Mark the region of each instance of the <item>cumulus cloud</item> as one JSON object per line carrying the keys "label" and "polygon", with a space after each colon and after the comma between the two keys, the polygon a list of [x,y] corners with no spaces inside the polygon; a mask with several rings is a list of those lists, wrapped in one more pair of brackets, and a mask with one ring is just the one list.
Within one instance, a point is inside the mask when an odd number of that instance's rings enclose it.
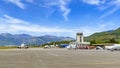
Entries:
{"label": "cumulus cloud", "polygon": [[14,34],[19,33],[25,33],[33,35],[46,35],[44,34],[59,36],[67,36],[74,37],[75,39],[76,32],[83,32],[85,36],[88,36],[96,32],[100,32],[104,30],[104,31],[110,29],[111,31],[112,27],[113,29],[115,24],[110,22],[106,23],[104,23],[104,22],[97,25],[93,27],[87,26],[82,26],[78,28],[79,27],[75,28],[67,29],[59,27],[47,27],[36,24],[31,23],[20,19],[14,18],[10,16],[6,15],[2,16],[4,17],[0,17],[0,25],[1,25],[0,29],[0,33],[1,33],[5,32]]}
{"label": "cumulus cloud", "polygon": [[38,34],[43,33],[50,33],[48,34],[57,33],[69,33],[74,32],[72,30],[64,29],[53,27],[49,27],[41,26],[37,24],[31,24],[31,23],[20,19],[14,18],[10,16],[6,15],[3,16],[5,17],[0,18],[0,23],[1,27],[0,28],[0,32],[16,33],[29,33],[27,34],[31,33],[35,34],[33,33],[40,33]]}
{"label": "cumulus cloud", "polygon": [[1,17],[0,20],[0,25],[1,25],[0,29],[0,33],[4,32],[11,33],[15,33],[13,34],[18,33],[25,33],[33,35],[37,35],[35,34],[39,35],[43,34],[43,35],[47,34],[51,35],[64,36],[70,36],[75,38],[76,32],[83,32],[85,36],[91,35],[91,34],[95,32],[100,31],[100,28],[102,32],[103,28],[100,27],[95,29],[95,27],[91,27],[83,26],[79,28],[75,29],[76,28],[66,29],[58,27],[47,27],[36,24],[33,24],[29,22],[19,19],[11,17],[12,16],[4,15],[4,17]]}

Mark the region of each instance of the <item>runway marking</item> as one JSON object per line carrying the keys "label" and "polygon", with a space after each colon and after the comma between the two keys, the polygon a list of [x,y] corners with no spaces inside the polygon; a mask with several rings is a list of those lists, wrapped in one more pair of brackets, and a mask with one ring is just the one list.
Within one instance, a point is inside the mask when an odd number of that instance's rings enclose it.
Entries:
{"label": "runway marking", "polygon": [[46,53],[53,56],[59,56],[59,55],[48,52]]}

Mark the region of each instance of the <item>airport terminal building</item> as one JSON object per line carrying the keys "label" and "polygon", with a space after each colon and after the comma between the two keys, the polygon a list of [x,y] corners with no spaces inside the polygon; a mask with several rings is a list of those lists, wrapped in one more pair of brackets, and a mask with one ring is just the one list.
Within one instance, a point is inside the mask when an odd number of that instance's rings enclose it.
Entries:
{"label": "airport terminal building", "polygon": [[86,47],[90,45],[90,42],[85,42],[84,39],[83,33],[79,32],[77,33],[76,34],[76,41],[74,42],[70,42],[70,45],[77,47]]}

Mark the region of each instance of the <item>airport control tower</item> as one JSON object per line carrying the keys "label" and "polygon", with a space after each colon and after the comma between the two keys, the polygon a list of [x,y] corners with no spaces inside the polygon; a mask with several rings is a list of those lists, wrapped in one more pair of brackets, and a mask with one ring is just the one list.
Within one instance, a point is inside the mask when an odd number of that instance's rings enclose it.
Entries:
{"label": "airport control tower", "polygon": [[76,34],[76,42],[81,43],[85,42],[84,41],[83,33],[79,32],[77,33]]}
{"label": "airport control tower", "polygon": [[83,48],[85,46],[89,46],[90,44],[90,42],[85,42],[84,40],[84,36],[82,32],[77,32],[76,35],[76,41],[74,42],[70,42],[70,46],[74,48],[76,47],[81,48]]}

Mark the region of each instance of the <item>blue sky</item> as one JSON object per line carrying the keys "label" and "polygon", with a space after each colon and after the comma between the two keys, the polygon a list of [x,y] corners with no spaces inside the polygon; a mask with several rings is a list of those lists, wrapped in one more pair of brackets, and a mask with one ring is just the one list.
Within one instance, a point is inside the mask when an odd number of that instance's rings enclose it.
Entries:
{"label": "blue sky", "polygon": [[6,33],[19,34],[26,33],[24,34],[29,34],[35,36],[47,35],[64,36],[75,37],[77,31],[78,32],[83,32],[85,36],[88,36],[96,32],[98,32],[116,29],[120,27],[119,25],[120,19],[120,0],[0,0],[0,33]]}

